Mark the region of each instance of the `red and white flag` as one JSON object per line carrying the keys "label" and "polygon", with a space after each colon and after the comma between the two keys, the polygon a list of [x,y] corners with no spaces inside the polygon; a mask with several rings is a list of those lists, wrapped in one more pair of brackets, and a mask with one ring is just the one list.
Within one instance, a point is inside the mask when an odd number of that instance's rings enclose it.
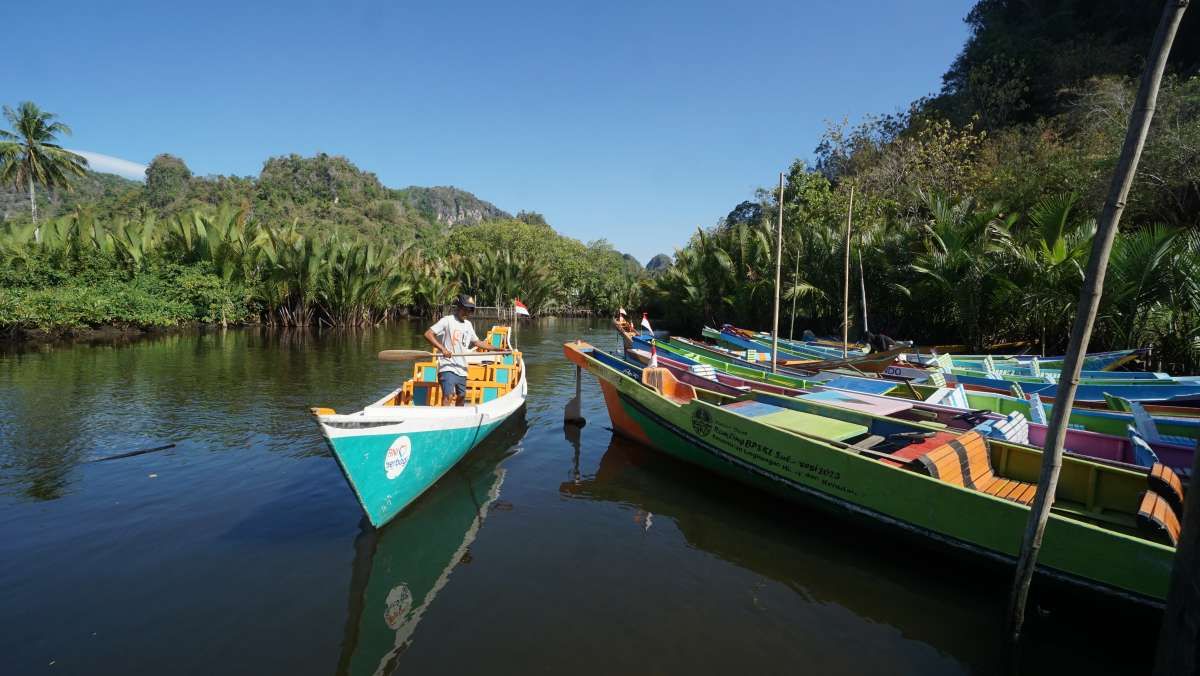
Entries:
{"label": "red and white flag", "polygon": [[643,316],[641,322],[641,327],[645,328],[648,332],[653,333],[653,330],[649,321],[647,313],[643,313]]}
{"label": "red and white flag", "polygon": [[514,311],[516,315],[526,316],[526,317],[530,316],[530,313],[525,305],[518,299],[514,299]]}

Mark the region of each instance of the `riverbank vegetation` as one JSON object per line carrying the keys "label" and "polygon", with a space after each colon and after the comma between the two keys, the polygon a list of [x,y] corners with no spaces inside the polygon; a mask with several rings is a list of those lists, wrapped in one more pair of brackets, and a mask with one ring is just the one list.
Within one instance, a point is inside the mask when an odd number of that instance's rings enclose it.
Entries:
{"label": "riverbank vegetation", "polygon": [[[556,234],[549,226],[510,219],[481,224],[482,231],[443,242],[444,251],[430,252],[413,243],[386,245],[357,235],[307,234],[295,223],[280,227],[252,219],[244,209],[225,207],[177,214],[168,218],[100,219],[83,210],[40,224],[41,238],[35,241],[33,224],[10,225],[0,233],[0,325],[13,332],[58,334],[106,325],[151,328],[195,322],[228,325],[255,323],[277,326],[363,326],[412,312],[430,315],[460,291],[477,295],[480,304],[506,307],[518,296],[536,313],[563,308],[604,308],[616,301],[610,295],[631,287],[629,276],[636,273],[621,254],[602,241],[587,246]],[[541,238],[536,246],[526,246],[523,237]]]}
{"label": "riverbank vegetation", "polygon": [[[642,266],[601,239],[587,244],[558,234],[538,213],[508,214],[466,192],[452,188],[387,188],[344,158],[328,156],[271,158],[258,178],[195,177],[180,158],[160,154],[148,168],[146,184],[90,173],[71,186],[80,191],[44,190],[22,208],[11,189],[0,230],[0,328],[10,335],[61,335],[106,326],[146,329],[193,323],[288,326],[360,326],[411,313],[433,314],[460,291],[477,295],[480,304],[507,308],[518,297],[534,312],[603,312],[621,302],[640,276]],[[37,206],[54,217],[35,220]]]}
{"label": "riverbank vegetation", "polygon": [[[783,334],[791,328],[841,333],[844,233],[851,189],[855,191],[852,243],[851,333],[858,338],[864,327],[924,343],[962,343],[974,350],[1005,341],[1037,341],[1050,353],[1065,347],[1096,223],[1125,130],[1144,53],[1149,46],[1160,7],[1152,3],[1070,1],[1047,4],[981,0],[967,18],[972,33],[938,95],[916,101],[904,112],[829,125],[810,162],[798,161],[791,166],[784,191]],[[1093,349],[1152,346],[1157,358],[1188,372],[1200,369],[1200,76],[1200,41],[1177,42],[1152,129],[1111,258]],[[666,272],[641,284],[654,313],[683,331],[725,321],[759,329],[771,323],[777,191],[768,189],[734,208],[717,226],[696,232]],[[868,304],[865,323],[859,296],[860,257]],[[1188,17],[1183,36],[1200,29],[1196,15]]]}

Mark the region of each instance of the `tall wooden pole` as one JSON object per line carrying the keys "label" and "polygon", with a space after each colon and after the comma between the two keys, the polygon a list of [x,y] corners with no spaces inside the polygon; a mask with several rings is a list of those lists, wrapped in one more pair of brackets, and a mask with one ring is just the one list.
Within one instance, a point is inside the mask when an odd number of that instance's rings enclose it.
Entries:
{"label": "tall wooden pole", "polygon": [[848,356],[848,330],[849,326],[848,315],[850,272],[850,235],[854,201],[855,187],[852,183],[851,187],[845,233],[844,264],[843,325],[843,360]]}
{"label": "tall wooden pole", "polygon": [[1168,0],[1153,42],[1130,119],[1127,132],[1093,242],[1092,250],[1077,307],[1044,449],[1042,466],[1016,569],[1009,609],[1009,636],[1015,645],[1019,639],[1030,584],[1050,512],[1061,467],[1062,451],[1069,418],[1080,377],[1080,373],[1100,301],[1108,259],[1156,105],[1157,96],[1170,48],[1189,0]]}
{"label": "tall wooden pole", "polygon": [[778,331],[780,307],[781,275],[783,226],[784,192],[784,172],[779,173],[778,226],[776,256],[774,312],[772,331],[772,353],[771,357],[772,367],[772,373],[776,373],[778,366]]}
{"label": "tall wooden pole", "polygon": [[862,262],[861,249],[862,244],[860,240],[860,248],[858,252],[858,259],[860,270],[860,283],[862,306],[862,319],[863,325],[862,329],[864,334],[869,332],[869,328],[867,312],[867,298],[865,288],[865,275]]}
{"label": "tall wooden pole", "polygon": [[[794,293],[793,298],[793,302],[791,312],[791,318],[789,332],[789,340],[794,339],[794,329],[795,315],[798,295]],[[800,247],[797,245],[796,252],[796,261],[793,279],[793,283],[794,291],[798,281],[798,272],[800,264]]]}

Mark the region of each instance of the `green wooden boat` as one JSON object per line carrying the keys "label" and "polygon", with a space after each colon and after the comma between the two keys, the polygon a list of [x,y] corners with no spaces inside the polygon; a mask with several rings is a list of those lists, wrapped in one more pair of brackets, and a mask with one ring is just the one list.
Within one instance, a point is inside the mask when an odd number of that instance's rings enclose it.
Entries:
{"label": "green wooden boat", "polygon": [[[720,371],[751,380],[800,389],[808,389],[815,385],[830,386],[829,380],[818,381],[784,374],[774,374],[721,359],[716,352],[706,355],[686,349],[694,344],[672,338],[666,342],[659,341],[656,346],[667,355],[677,355],[711,366]],[[1053,404],[1041,404],[1024,398],[967,389],[964,393],[968,409],[988,411],[1005,415],[1018,412],[1032,421],[1049,420]],[[1074,407],[1067,423],[1074,429],[1125,437],[1129,426],[1136,426],[1133,414],[1123,411]],[[1158,432],[1166,436],[1200,440],[1200,419],[1162,414],[1154,417]],[[885,392],[872,393],[938,403],[945,403],[937,398],[943,388],[919,383],[895,382],[895,387]],[[1042,415],[1035,414],[1034,407],[1041,405]]]}
{"label": "green wooden boat", "polygon": [[[614,431],[665,453],[732,478],[837,512],[863,515],[880,524],[999,561],[1012,563],[1017,553],[1041,463],[1040,450],[987,439],[972,431],[914,456],[874,450],[889,421],[884,418],[829,418],[786,407],[782,397],[756,393],[735,400],[676,382],[666,369],[645,369],[640,383],[590,356],[591,345],[579,342],[564,344],[564,356],[599,380]],[[1164,600],[1172,564],[1183,499],[1177,476],[1156,470],[1144,473],[1066,457],[1039,561],[1038,573],[1079,587],[1159,606]]]}

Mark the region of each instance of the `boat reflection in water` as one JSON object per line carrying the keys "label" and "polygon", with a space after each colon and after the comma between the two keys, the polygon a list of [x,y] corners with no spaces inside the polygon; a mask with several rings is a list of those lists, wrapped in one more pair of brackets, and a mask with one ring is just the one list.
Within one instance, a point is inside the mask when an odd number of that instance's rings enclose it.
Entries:
{"label": "boat reflection in water", "polygon": [[421,619],[450,578],[456,566],[470,562],[469,549],[500,494],[506,471],[500,464],[517,451],[513,448],[526,432],[524,410],[520,410],[384,529],[373,529],[364,521],[363,531],[357,540],[349,610],[338,673],[352,676],[389,675],[396,669],[396,662],[410,642]]}
{"label": "boat reflection in water", "polygon": [[[855,651],[864,634],[885,642],[896,636],[908,648],[873,646],[878,658],[854,651],[864,670],[888,673],[893,669],[886,661],[901,653],[914,662],[946,668],[988,672],[1010,659],[1001,640],[1009,579],[1003,569],[992,570],[918,546],[905,537],[891,537],[865,524],[825,518],[824,513],[774,499],[663,456],[614,434],[594,471],[580,470],[578,453],[568,479],[560,483],[559,494],[567,498],[611,503],[629,511],[629,528],[652,533],[664,528],[679,532],[684,544],[761,577],[749,592],[757,608],[760,592],[773,582],[789,588],[795,597],[774,596],[768,611],[793,628],[798,645],[814,637],[835,642],[846,638],[849,643],[834,650]],[[1024,661],[1078,668],[1082,654],[1095,655],[1083,662],[1120,670],[1145,663],[1144,651],[1121,648],[1122,636],[1139,637],[1131,646],[1152,645],[1157,624],[1147,610],[1118,605],[1126,622],[1106,631],[1090,623],[1075,624],[1070,599],[1042,594]],[[745,583],[702,564],[699,568],[677,571],[681,579],[703,575],[711,586]],[[863,629],[843,634],[829,630],[845,623],[848,612]],[[1095,652],[1092,641],[1104,640],[1116,649]],[[958,665],[953,667],[940,661],[947,658]]]}

